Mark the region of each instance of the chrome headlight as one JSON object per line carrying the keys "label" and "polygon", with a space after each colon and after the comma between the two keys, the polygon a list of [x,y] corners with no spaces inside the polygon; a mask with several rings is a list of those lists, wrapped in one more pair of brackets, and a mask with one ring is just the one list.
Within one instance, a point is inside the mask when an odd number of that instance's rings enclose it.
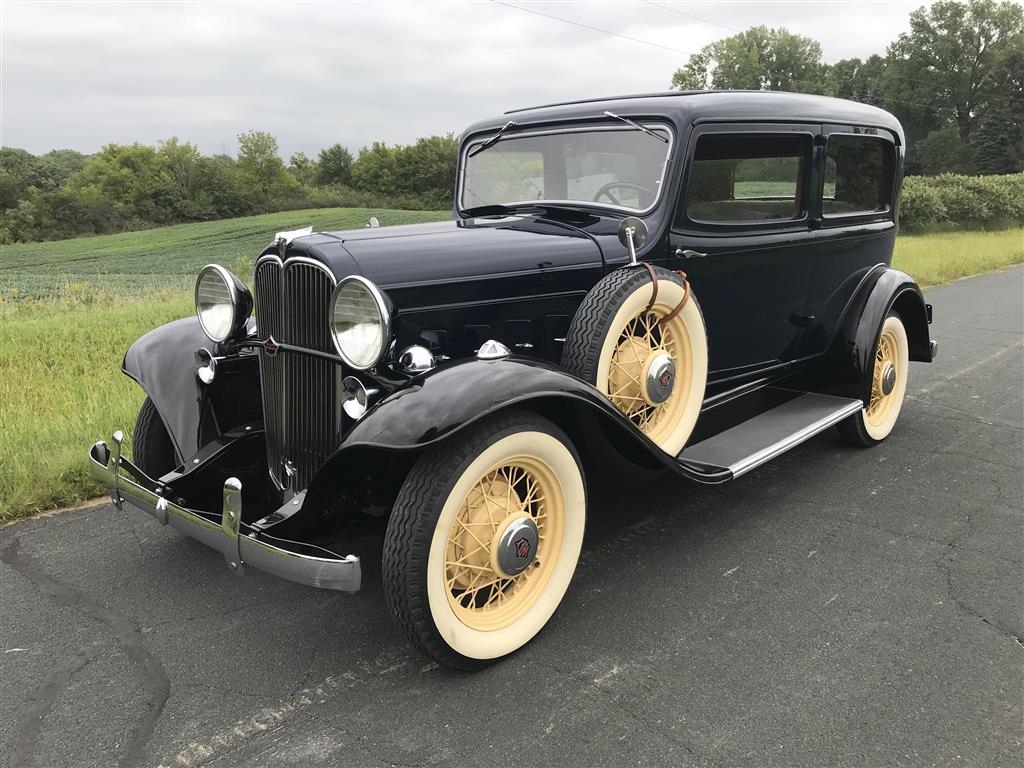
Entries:
{"label": "chrome headlight", "polygon": [[204,333],[214,342],[223,342],[235,336],[244,326],[251,312],[253,304],[252,297],[245,285],[235,276],[223,267],[212,263],[201,270],[197,279],[195,290],[196,313]]}
{"label": "chrome headlight", "polygon": [[375,365],[384,353],[389,337],[390,314],[384,297],[373,283],[360,276],[350,276],[339,282],[333,293],[331,316],[331,332],[336,350],[346,364],[358,370],[365,370]]}

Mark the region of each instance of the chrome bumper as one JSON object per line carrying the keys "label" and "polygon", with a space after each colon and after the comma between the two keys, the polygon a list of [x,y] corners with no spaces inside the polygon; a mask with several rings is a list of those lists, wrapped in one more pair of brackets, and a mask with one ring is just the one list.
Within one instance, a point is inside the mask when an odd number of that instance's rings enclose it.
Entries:
{"label": "chrome bumper", "polygon": [[248,528],[241,520],[241,481],[230,477],[224,483],[222,512],[219,520],[213,515],[179,506],[160,495],[160,485],[121,455],[122,432],[118,431],[113,436],[114,451],[110,450],[105,441],[99,441],[92,446],[90,453],[90,467],[93,477],[110,489],[113,502],[118,509],[126,502],[148,513],[162,524],[169,525],[222,553],[230,570],[239,575],[249,566],[297,583],[320,588],[350,592],[359,591],[361,581],[360,559],[353,555],[341,556],[322,548],[308,544],[281,540]]}

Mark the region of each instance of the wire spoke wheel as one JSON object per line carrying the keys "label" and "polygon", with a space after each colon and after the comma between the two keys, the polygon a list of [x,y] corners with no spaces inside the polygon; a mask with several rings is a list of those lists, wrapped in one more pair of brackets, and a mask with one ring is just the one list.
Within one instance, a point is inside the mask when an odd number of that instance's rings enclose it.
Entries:
{"label": "wire spoke wheel", "polygon": [[866,409],[865,416],[868,422],[874,426],[878,426],[884,423],[895,400],[895,390],[893,386],[887,387],[885,379],[887,372],[892,371],[892,375],[898,377],[900,373],[899,343],[893,330],[884,330],[881,335],[876,349],[870,401]]}
{"label": "wire spoke wheel", "polygon": [[839,424],[839,432],[847,442],[860,447],[870,447],[884,440],[892,432],[901,411],[907,388],[909,368],[909,346],[905,328],[898,314],[892,312],[884,319],[875,348],[870,374],[865,370],[864,377],[870,376],[870,381],[864,382],[869,388],[866,407]]}
{"label": "wire spoke wheel", "polygon": [[[677,422],[687,396],[686,386],[674,386],[667,399],[660,402],[651,396],[646,384],[652,365],[666,356],[674,362],[689,360],[688,336],[681,316],[676,316],[666,323],[664,319],[674,308],[657,305],[651,311],[638,313],[627,322],[619,335],[608,362],[609,374],[603,391],[620,411],[655,442],[660,443]],[[689,374],[684,365],[674,368],[673,377],[677,382],[685,382]]]}
{"label": "wire spoke wheel", "polygon": [[385,595],[396,619],[412,641],[441,663],[461,669],[477,669],[518,649],[533,639],[553,615],[568,588],[581,552],[586,518],[586,495],[582,464],[568,435],[541,415],[511,409],[481,421],[434,450],[424,452],[408,474],[396,500],[386,532],[383,562]]}
{"label": "wire spoke wheel", "polygon": [[[549,577],[558,555],[564,521],[563,494],[552,469],[535,457],[519,456],[491,467],[476,483],[463,500],[449,530],[444,565],[446,591],[450,606],[463,623],[476,629],[487,630],[509,625],[530,608]],[[523,517],[529,518],[536,527],[537,539],[536,550],[528,567],[519,574],[508,574],[501,568],[498,550],[502,533],[511,522]]]}

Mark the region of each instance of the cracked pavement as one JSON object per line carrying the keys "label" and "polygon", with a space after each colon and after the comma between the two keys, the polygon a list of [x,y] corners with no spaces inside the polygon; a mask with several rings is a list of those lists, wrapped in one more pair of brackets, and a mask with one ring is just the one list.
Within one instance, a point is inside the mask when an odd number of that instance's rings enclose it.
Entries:
{"label": "cracked pavement", "polygon": [[830,431],[733,483],[701,488],[665,474],[631,470],[597,479],[581,567],[560,610],[536,641],[509,660],[473,676],[450,673],[413,651],[390,623],[379,583],[379,540],[363,541],[364,591],[349,596],[302,588],[253,571],[235,580],[217,554],[132,510],[103,505],[27,521],[0,529],[0,766],[468,765],[924,765],[1020,765],[1024,754],[1024,268],[1019,267],[930,290],[941,354],[932,366],[913,363],[907,401],[895,433],[877,449],[852,450]]}

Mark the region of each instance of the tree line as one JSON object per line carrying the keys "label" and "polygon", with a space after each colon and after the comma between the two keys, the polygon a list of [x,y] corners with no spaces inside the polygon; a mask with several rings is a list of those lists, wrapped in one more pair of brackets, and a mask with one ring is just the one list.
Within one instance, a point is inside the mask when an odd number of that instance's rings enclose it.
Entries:
{"label": "tree line", "polygon": [[297,151],[286,163],[279,157],[277,138],[262,130],[240,134],[238,156],[200,154],[196,146],[173,137],[155,146],[109,144],[92,156],[64,148],[37,156],[19,148],[0,147],[0,243],[56,239],[310,207],[384,207],[410,209],[445,209],[451,207],[458,145],[454,135],[424,137],[409,145],[388,146],[378,141],[360,150],[357,157],[339,143],[321,150],[315,159]]}
{"label": "tree line", "polygon": [[1018,3],[975,0],[966,3],[945,0],[915,10],[910,17],[910,31],[900,35],[882,54],[825,64],[819,42],[781,28],[755,27],[706,46],[673,74],[672,87],[683,90],[718,89],[783,90],[828,95],[876,105],[896,115],[905,129],[908,144],[906,172],[913,175],[960,174],[1006,174],[1024,171],[1024,11]]}
{"label": "tree line", "polygon": [[[282,161],[275,137],[261,130],[240,134],[238,156],[202,155],[195,146],[172,137],[156,146],[109,144],[93,156],[62,148],[37,156],[20,149],[0,147],[0,243],[62,238],[300,208],[345,206],[446,209],[452,205],[458,142],[453,135],[425,137],[408,146],[389,146],[377,141],[354,155],[340,143],[324,149],[313,159],[301,151]],[[706,46],[672,76],[673,88],[783,90],[829,95],[877,105],[895,114],[905,128],[908,146],[906,172],[912,175],[963,174],[1012,174],[1024,171],[1024,10],[1015,2],[942,0],[910,14],[910,31],[901,35],[881,54],[824,64],[820,43],[782,28],[754,27]]]}

